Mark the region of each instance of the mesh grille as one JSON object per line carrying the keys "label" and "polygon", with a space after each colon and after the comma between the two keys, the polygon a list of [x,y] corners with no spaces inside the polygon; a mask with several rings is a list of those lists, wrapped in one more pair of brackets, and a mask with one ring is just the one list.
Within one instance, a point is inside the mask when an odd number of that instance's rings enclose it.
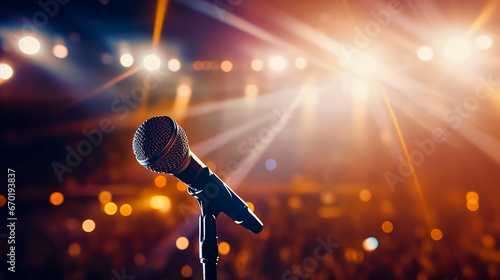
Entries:
{"label": "mesh grille", "polygon": [[[133,143],[133,149],[137,160],[140,161],[148,160],[157,155],[163,150],[173,136],[177,124],[170,117],[162,116],[158,116],[149,119],[140,126],[134,136]],[[188,153],[189,151],[189,147],[187,137],[183,129],[179,126],[177,126],[177,136],[167,154],[150,164],[145,166],[148,170],[159,173],[169,173],[179,167]]]}

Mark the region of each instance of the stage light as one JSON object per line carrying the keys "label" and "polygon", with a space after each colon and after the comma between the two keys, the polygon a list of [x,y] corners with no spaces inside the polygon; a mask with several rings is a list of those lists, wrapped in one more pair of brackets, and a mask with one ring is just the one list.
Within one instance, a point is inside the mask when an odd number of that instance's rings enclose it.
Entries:
{"label": "stage light", "polygon": [[226,60],[221,62],[220,67],[223,72],[230,72],[232,70],[233,66],[233,65],[230,61]]}
{"label": "stage light", "polygon": [[159,69],[161,65],[161,61],[159,57],[157,55],[151,54],[146,56],[145,56],[143,60],[143,64],[146,69],[152,71],[157,70]]}
{"label": "stage light", "polygon": [[360,200],[362,200],[364,202],[368,202],[371,198],[371,192],[369,190],[365,189],[364,189],[362,190],[361,190],[359,194]]}
{"label": "stage light", "polygon": [[120,57],[120,64],[124,67],[128,68],[129,67],[133,65],[134,59],[132,55],[130,54],[122,54]]}
{"label": "stage light", "polygon": [[68,53],[68,48],[67,50],[66,46],[65,46],[61,44],[58,44],[53,47],[53,52],[54,56],[55,56],[62,59],[63,58],[67,57]]}
{"label": "stage light", "polygon": [[253,98],[257,96],[259,92],[259,89],[257,85],[253,84],[248,84],[245,88],[245,97],[249,98]]}
{"label": "stage light", "polygon": [[192,90],[190,86],[185,84],[182,84],[177,87],[177,95],[184,98],[189,97],[191,96]]}
{"label": "stage light", "polygon": [[58,205],[62,204],[64,200],[64,197],[62,193],[58,192],[53,192],[50,196],[50,198],[49,199],[52,204],[57,206]]}
{"label": "stage light", "polygon": [[86,219],[82,224],[82,229],[86,232],[90,233],[91,232],[95,229],[95,225],[96,226],[94,221],[90,219]]}
{"label": "stage light", "polygon": [[307,64],[307,60],[303,57],[299,57],[295,59],[295,64],[296,68],[300,70],[306,68]]}
{"label": "stage light", "polygon": [[367,251],[371,251],[375,250],[378,246],[378,241],[377,239],[373,237],[369,237],[363,241],[363,248]]}
{"label": "stage light", "polygon": [[474,200],[478,201],[479,200],[479,196],[476,192],[472,191],[469,191],[466,195],[466,200]]}
{"label": "stage light", "polygon": [[378,64],[376,60],[370,55],[366,53],[361,53],[359,54],[353,55],[353,56],[350,62],[350,67],[353,72],[359,75],[363,76],[367,76],[372,74],[376,71]]}
{"label": "stage light", "polygon": [[180,70],[181,66],[181,64],[179,60],[177,59],[170,59],[167,64],[168,69],[173,72],[176,72]]}
{"label": "stage light", "polygon": [[417,54],[418,58],[423,61],[428,61],[433,58],[434,54],[434,52],[432,48],[428,46],[421,46],[417,52]]}
{"label": "stage light", "polygon": [[436,241],[438,241],[442,239],[443,235],[441,230],[437,229],[432,229],[430,234],[432,239]]}
{"label": "stage light", "polygon": [[456,38],[451,40],[446,43],[443,49],[445,57],[450,60],[456,62],[465,60],[470,54],[471,52],[471,48],[469,44],[465,39],[460,38]]}
{"label": "stage light", "polygon": [[361,102],[366,100],[368,96],[368,87],[366,83],[366,82],[359,80],[353,80],[351,84],[351,93],[355,101]]}
{"label": "stage light", "polygon": [[222,255],[227,255],[230,251],[230,245],[226,242],[222,242],[218,245],[219,249],[219,253]]}
{"label": "stage light", "polygon": [[181,274],[184,278],[188,278],[192,276],[192,272],[193,272],[191,267],[188,265],[184,265],[181,269]]}
{"label": "stage light", "polygon": [[24,53],[29,55],[33,55],[39,52],[41,47],[39,40],[31,36],[25,36],[20,39],[18,43],[19,49]]}
{"label": "stage light", "polygon": [[0,63],[0,79],[6,80],[10,79],[13,75],[13,70],[11,66],[7,64],[3,63]]}
{"label": "stage light", "polygon": [[81,252],[81,247],[78,243],[74,242],[75,243],[71,243],[68,247],[68,254],[72,256],[76,256],[80,254]]}
{"label": "stage light", "polygon": [[286,67],[287,63],[285,59],[281,56],[273,56],[270,60],[269,65],[271,69],[278,72],[284,70]]}
{"label": "stage light", "polygon": [[116,204],[112,202],[107,202],[109,203],[105,204],[104,208],[104,212],[108,215],[114,215],[117,211],[117,206]]}
{"label": "stage light", "polygon": [[112,199],[112,194],[108,191],[101,191],[99,194],[98,198],[101,203],[104,204],[111,201]]}
{"label": "stage light", "polygon": [[273,159],[268,159],[267,161],[266,159],[265,165],[266,169],[270,171],[272,171],[276,169],[277,165],[276,161]]}
{"label": "stage light", "polygon": [[127,216],[131,215],[132,211],[132,209],[131,205],[127,204],[123,204],[120,208],[120,214],[123,216]]}
{"label": "stage light", "polygon": [[472,199],[467,201],[467,205],[466,205],[468,210],[473,212],[478,210],[479,206],[478,202],[479,201],[475,200]]}
{"label": "stage light", "polygon": [[475,40],[475,44],[478,49],[483,50],[489,49],[492,45],[493,43],[492,38],[486,35],[479,35]]}
{"label": "stage light", "polygon": [[382,230],[386,233],[391,233],[393,230],[393,225],[390,221],[386,221],[384,222],[383,222],[382,226]]}
{"label": "stage light", "polygon": [[178,238],[177,238],[176,242],[176,246],[179,250],[183,250],[187,249],[189,245],[189,241],[186,237],[182,236]]}
{"label": "stage light", "polygon": [[151,197],[150,204],[153,209],[155,209],[160,210],[164,212],[168,212],[169,211],[171,207],[171,203],[170,199],[166,196],[158,195]]}
{"label": "stage light", "polygon": [[167,182],[166,177],[162,175],[158,175],[155,179],[155,186],[159,188],[162,188],[166,186]]}
{"label": "stage light", "polygon": [[256,71],[257,72],[261,71],[263,69],[264,65],[263,61],[259,59],[254,59],[253,61],[252,59],[251,66],[252,70]]}

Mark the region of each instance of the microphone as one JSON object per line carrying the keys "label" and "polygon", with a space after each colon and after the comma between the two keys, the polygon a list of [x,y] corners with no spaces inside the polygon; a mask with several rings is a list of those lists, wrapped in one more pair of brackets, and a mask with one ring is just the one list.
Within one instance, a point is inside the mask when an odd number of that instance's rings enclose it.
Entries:
{"label": "microphone", "polygon": [[137,130],[133,139],[133,150],[138,162],[150,171],[163,174],[170,173],[189,186],[187,191],[197,198],[202,210],[217,216],[222,211],[237,223],[256,234],[262,230],[263,224],[243,200],[216,175],[189,149],[188,140],[184,130],[172,118],[165,116],[158,116],[146,120]]}

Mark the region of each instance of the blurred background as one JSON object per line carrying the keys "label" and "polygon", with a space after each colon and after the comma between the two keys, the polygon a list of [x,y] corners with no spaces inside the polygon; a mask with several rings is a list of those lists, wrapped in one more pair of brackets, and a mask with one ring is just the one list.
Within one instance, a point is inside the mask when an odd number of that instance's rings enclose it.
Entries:
{"label": "blurred background", "polygon": [[[198,256],[198,205],[186,192],[186,186],[171,175],[151,173],[136,162],[132,149],[132,138],[139,125],[151,116],[171,115],[186,130],[191,150],[244,199],[264,223],[264,230],[256,236],[222,215],[218,219],[219,253],[219,279],[500,279],[500,214],[499,193],[500,133],[498,129],[500,101],[498,1],[358,0],[281,1],[244,0],[186,1],[44,0],[3,2],[0,14],[0,109],[3,170],[15,169],[16,273],[7,271],[8,227],[0,230],[2,263],[1,279],[203,279]],[[6,223],[8,194],[6,182],[0,193],[0,217]]]}

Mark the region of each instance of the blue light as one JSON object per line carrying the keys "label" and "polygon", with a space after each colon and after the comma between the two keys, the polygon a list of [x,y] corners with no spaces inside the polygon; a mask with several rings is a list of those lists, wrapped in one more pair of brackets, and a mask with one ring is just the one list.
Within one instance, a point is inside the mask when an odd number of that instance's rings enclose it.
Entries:
{"label": "blue light", "polygon": [[272,171],[276,169],[277,165],[276,161],[273,159],[269,159],[265,162],[265,166],[267,170]]}

